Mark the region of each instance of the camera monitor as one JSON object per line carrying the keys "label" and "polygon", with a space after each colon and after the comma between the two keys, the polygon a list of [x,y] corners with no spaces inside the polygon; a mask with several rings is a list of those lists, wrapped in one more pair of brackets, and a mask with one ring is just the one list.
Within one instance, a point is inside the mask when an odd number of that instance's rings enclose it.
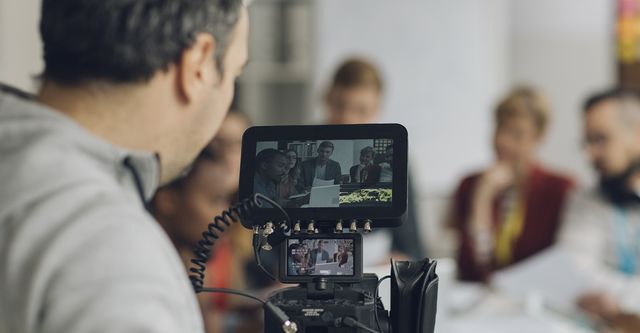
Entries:
{"label": "camera monitor", "polygon": [[362,241],[361,234],[347,234],[303,235],[296,237],[288,238],[282,248],[279,280],[284,283],[297,283],[310,282],[315,278],[324,277],[336,282],[348,282],[359,281],[362,277]]}
{"label": "camera monitor", "polygon": [[[391,227],[399,225],[406,210],[407,196],[407,132],[403,126],[396,124],[373,124],[367,125],[278,126],[254,127],[247,130],[243,137],[240,195],[244,198],[259,192],[279,203],[294,220],[316,220],[322,227],[322,221],[329,221],[357,219],[371,219],[376,227]],[[265,220],[279,217],[275,209],[265,202],[264,208],[257,211],[257,220]]]}

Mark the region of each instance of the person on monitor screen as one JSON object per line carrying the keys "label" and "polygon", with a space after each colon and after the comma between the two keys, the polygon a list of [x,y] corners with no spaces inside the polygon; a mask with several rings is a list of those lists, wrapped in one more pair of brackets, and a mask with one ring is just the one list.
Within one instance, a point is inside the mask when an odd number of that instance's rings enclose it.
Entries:
{"label": "person on monitor screen", "polygon": [[324,248],[324,241],[322,240],[318,240],[317,243],[317,247],[310,252],[310,265],[313,266],[318,263],[326,263],[331,262],[331,257],[328,252]]}
{"label": "person on monitor screen", "polygon": [[378,165],[373,163],[375,155],[375,152],[373,148],[369,146],[367,146],[360,151],[359,165],[355,165],[350,168],[350,177],[351,183],[372,184],[378,183],[380,180],[381,167]]}
{"label": "person on monitor screen", "polygon": [[[340,64],[334,73],[324,96],[326,123],[336,125],[363,124],[378,122],[382,112],[381,107],[385,85],[380,71],[371,61],[361,58],[349,58]],[[420,236],[418,205],[415,200],[415,190],[413,177],[408,176],[408,202],[406,219],[402,226],[388,230],[378,229],[368,236],[368,240],[364,242],[364,247],[373,246],[363,258],[366,265],[375,265],[388,262],[388,258],[390,254],[400,257],[420,259],[427,254]],[[374,156],[374,164],[378,162]]]}
{"label": "person on monitor screen", "polygon": [[272,148],[268,148],[259,152],[256,157],[256,171],[254,177],[254,193],[260,193],[275,201],[280,201],[280,196],[278,195],[279,185],[282,179],[286,174],[285,170],[288,163],[287,157],[284,153]]}
{"label": "person on monitor screen", "polygon": [[513,89],[495,108],[495,130],[493,140],[495,159],[492,165],[463,179],[454,195],[450,215],[450,222],[459,236],[458,265],[459,276],[462,280],[487,281],[492,272],[524,260],[549,247],[554,243],[560,223],[561,215],[572,181],[567,177],[546,169],[537,161],[536,151],[542,141],[549,118],[550,111],[544,98],[534,89],[527,87]]}
{"label": "person on monitor screen", "polygon": [[308,274],[309,270],[307,259],[302,245],[298,243],[294,243],[289,245],[288,249],[287,264],[287,271],[288,275],[293,276],[300,275],[304,275]]}
{"label": "person on monitor screen", "polygon": [[348,262],[348,254],[344,246],[345,245],[338,245],[338,248],[336,253],[334,253],[333,257],[333,261],[338,263],[338,267],[342,267],[344,265]]}
{"label": "person on monitor screen", "polygon": [[298,164],[298,155],[296,151],[292,149],[290,149],[285,152],[288,162],[285,168],[285,175],[282,179],[279,185],[279,193],[281,200],[285,201],[290,199],[291,195],[296,195],[301,193],[304,191],[300,183],[301,168]]}
{"label": "person on monitor screen", "polygon": [[334,151],[334,144],[329,141],[322,141],[318,147],[317,152],[317,157],[308,160],[301,163],[301,177],[300,175],[301,186],[308,189],[314,186],[314,180],[317,179],[324,181],[331,180],[335,184],[340,184],[341,176],[342,176],[340,164],[330,158]]}
{"label": "person on monitor screen", "polygon": [[380,175],[380,182],[393,182],[393,145],[388,145],[385,150],[384,160],[379,164],[380,170],[381,168]]}

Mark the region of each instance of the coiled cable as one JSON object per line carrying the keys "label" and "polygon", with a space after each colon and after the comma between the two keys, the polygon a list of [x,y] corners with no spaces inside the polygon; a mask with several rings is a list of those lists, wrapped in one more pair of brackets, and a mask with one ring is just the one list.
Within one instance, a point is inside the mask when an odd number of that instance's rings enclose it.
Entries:
{"label": "coiled cable", "polygon": [[[245,220],[250,220],[252,215],[257,208],[264,208],[265,202],[278,209],[285,218],[286,223],[290,225],[290,218],[284,209],[277,203],[273,200],[257,192],[251,197],[243,200],[227,209],[213,219],[213,222],[208,225],[207,230],[202,233],[202,238],[197,244],[194,249],[195,258],[191,259],[192,266],[189,270],[191,273],[189,277],[196,293],[203,291],[206,265],[210,257],[212,248],[223,232],[234,223]],[[257,259],[259,267],[267,272],[260,264],[258,255]],[[254,235],[254,244],[256,239],[256,235]]]}

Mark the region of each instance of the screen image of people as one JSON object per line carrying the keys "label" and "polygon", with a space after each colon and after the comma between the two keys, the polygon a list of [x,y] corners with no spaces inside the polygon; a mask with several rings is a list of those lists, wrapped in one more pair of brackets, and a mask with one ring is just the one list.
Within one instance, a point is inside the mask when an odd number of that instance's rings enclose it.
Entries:
{"label": "screen image of people", "polygon": [[289,239],[287,242],[287,275],[292,276],[308,275],[313,276],[325,275],[334,276],[350,276],[354,275],[353,250],[353,240],[349,239]]}
{"label": "screen image of people", "polygon": [[263,141],[257,143],[254,180],[254,193],[260,193],[272,199],[285,208],[376,207],[388,207],[392,205],[393,163],[393,139],[359,139],[355,140],[278,141]]}

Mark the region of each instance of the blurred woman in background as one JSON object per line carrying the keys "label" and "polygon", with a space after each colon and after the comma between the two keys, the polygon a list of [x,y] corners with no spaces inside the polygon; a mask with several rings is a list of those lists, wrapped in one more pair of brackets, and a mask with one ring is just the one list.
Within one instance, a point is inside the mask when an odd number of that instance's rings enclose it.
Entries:
{"label": "blurred woman in background", "polygon": [[485,281],[493,271],[516,263],[537,253],[553,244],[558,230],[562,207],[573,182],[569,178],[545,169],[537,160],[536,152],[542,140],[549,121],[549,109],[543,97],[531,87],[515,88],[495,109],[495,133],[493,139],[495,160],[492,165],[463,179],[455,193],[450,219],[459,236],[458,266],[460,279],[474,281]]}

